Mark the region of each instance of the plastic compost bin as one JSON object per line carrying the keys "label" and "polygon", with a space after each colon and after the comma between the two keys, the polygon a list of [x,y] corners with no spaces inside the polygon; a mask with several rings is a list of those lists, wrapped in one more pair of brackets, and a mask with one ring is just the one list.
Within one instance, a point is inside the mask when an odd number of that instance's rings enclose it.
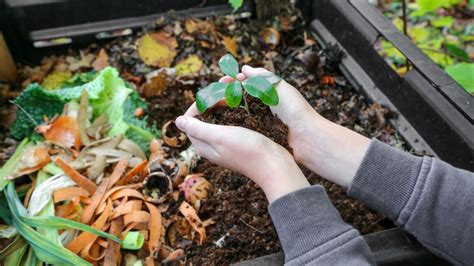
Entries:
{"label": "plastic compost bin", "polygon": [[[299,0],[295,3],[302,11],[311,32],[321,45],[338,45],[345,53],[340,66],[342,72],[355,88],[365,95],[369,101],[378,102],[396,112],[398,116],[390,121],[412,148],[418,152],[427,152],[463,169],[474,170],[474,99],[402,34],[374,7],[368,4],[366,0]],[[93,42],[100,43],[117,36],[129,34],[138,29],[152,25],[156,18],[172,11],[177,17],[202,17],[229,14],[233,11],[226,0],[188,0],[184,1],[154,0],[129,1],[125,0],[0,0],[0,28],[15,59],[23,62],[38,63],[44,55],[66,52],[70,47],[81,48]],[[445,261],[436,257],[418,243],[416,239],[399,228],[364,235],[379,265],[447,265]],[[384,38],[400,50],[414,66],[404,77],[398,75],[375,50],[374,45],[380,38]],[[282,252],[242,263],[238,265],[283,265],[284,259]],[[242,8],[234,14],[241,17],[252,17],[256,12],[253,0],[245,0]]]}

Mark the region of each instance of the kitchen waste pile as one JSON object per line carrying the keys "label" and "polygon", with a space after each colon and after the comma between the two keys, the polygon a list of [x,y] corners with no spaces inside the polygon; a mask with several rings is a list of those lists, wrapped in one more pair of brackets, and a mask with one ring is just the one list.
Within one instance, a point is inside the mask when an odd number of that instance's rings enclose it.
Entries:
{"label": "kitchen waste pile", "polygon": [[1,251],[0,256],[6,265],[40,265],[44,263],[58,265],[146,265],[157,263],[177,262],[184,259],[183,242],[203,243],[206,237],[206,227],[214,222],[210,219],[203,221],[197,215],[201,200],[206,198],[211,184],[200,174],[191,172],[199,159],[191,146],[177,155],[170,152],[172,148],[183,147],[186,143],[186,136],[178,131],[170,120],[160,131],[154,126],[148,127],[144,115],[147,106],[140,98],[133,86],[121,79],[114,68],[107,67],[94,75],[86,73],[76,79],[80,82],[73,84],[64,84],[58,88],[46,88],[36,83],[29,86],[13,101],[17,108],[17,118],[11,129],[11,133],[15,138],[24,138],[13,155],[0,170],[0,189],[3,193],[0,203],[0,218],[6,223],[0,226],[0,235],[11,240]]}

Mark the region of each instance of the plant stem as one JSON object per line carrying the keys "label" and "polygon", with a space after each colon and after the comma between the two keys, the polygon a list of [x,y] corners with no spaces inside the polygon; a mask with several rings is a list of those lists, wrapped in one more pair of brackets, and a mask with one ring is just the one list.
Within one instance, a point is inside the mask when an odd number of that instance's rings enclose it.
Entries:
{"label": "plant stem", "polygon": [[248,93],[244,93],[243,97],[244,103],[243,109],[244,108],[246,110],[249,115],[250,115],[250,113],[248,103],[246,98],[247,94]]}

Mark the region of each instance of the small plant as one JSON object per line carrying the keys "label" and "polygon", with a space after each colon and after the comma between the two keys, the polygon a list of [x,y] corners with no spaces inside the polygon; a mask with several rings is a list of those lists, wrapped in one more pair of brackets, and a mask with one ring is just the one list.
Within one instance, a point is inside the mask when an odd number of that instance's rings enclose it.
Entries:
{"label": "small plant", "polygon": [[[233,82],[226,83],[222,82],[215,82],[200,90],[196,96],[196,102],[198,110],[202,113],[212,107],[225,98],[226,104],[231,108],[242,107],[249,113],[249,109],[246,99],[247,94],[261,100],[266,106],[276,106],[279,102],[278,94],[274,86],[282,79],[273,73],[268,73],[251,77],[243,81],[239,81],[237,77],[239,70],[238,62],[236,60],[231,54],[227,54],[219,60],[219,67],[223,73],[233,78]],[[241,104],[243,98],[244,105]]]}

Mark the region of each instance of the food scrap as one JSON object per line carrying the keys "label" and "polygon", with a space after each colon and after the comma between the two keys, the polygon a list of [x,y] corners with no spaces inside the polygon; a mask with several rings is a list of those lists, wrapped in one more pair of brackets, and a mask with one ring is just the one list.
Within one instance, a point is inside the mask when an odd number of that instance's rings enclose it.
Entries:
{"label": "food scrap", "polygon": [[[186,258],[186,253],[175,239],[179,238],[203,244],[206,239],[206,230],[198,215],[199,201],[206,198],[210,184],[201,173],[191,173],[199,158],[192,147],[181,149],[183,156],[178,153],[172,152],[172,148],[183,147],[187,142],[186,136],[178,131],[170,120],[163,128],[163,141],[159,140],[157,130],[146,127],[145,114],[137,115],[137,109],[146,114],[146,105],[131,87],[119,77],[116,70],[96,61],[98,69],[105,67],[94,79],[78,86],[49,89],[36,85],[30,85],[20,97],[24,101],[33,102],[27,97],[45,97],[63,104],[63,110],[56,109],[44,114],[49,119],[37,120],[35,129],[24,133],[26,138],[2,169],[0,183],[9,206],[0,218],[7,223],[0,232],[22,240],[21,245],[11,245],[6,248],[7,259],[18,254],[19,250],[31,250],[35,259],[50,264],[90,265],[94,264],[121,265],[123,258],[130,259],[131,253],[135,262],[150,265],[157,263],[178,262]],[[30,180],[23,204],[19,200],[19,188],[14,181],[26,177]],[[181,226],[190,229],[186,231],[176,231],[177,220]],[[34,96],[28,93],[34,89],[38,91]],[[174,240],[165,236],[174,235]],[[171,204],[180,208],[170,208]]]}

